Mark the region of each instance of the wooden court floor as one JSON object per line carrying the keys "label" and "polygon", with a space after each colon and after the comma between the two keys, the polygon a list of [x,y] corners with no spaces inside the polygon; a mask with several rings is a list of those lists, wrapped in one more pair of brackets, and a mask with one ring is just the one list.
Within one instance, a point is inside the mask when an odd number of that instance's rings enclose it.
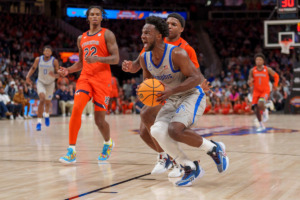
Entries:
{"label": "wooden court floor", "polygon": [[167,173],[153,176],[149,174],[156,163],[156,153],[146,146],[136,132],[139,126],[140,120],[138,115],[111,115],[106,118],[110,124],[112,137],[116,145],[108,162],[98,162],[97,158],[102,148],[103,139],[97,129],[92,118],[83,119],[77,145],[77,161],[75,165],[67,166],[60,163],[58,159],[65,154],[68,146],[68,126],[69,118],[55,117],[51,119],[51,127],[43,126],[41,132],[35,132],[36,119],[21,121],[0,120],[0,199],[28,199],[32,200],[41,199],[83,199],[87,200],[98,199],[125,199],[158,200],[191,199],[195,200],[226,199],[246,200],[277,199],[283,200],[300,199],[300,115],[271,115],[267,124],[268,130],[264,133],[256,133],[253,127],[253,116],[204,116],[200,119],[196,128],[198,133],[208,138],[225,143],[230,162],[228,171],[223,174],[219,174],[215,165],[211,158],[198,149],[182,145],[185,152],[194,160],[199,160],[206,173],[194,186],[185,188],[173,186],[176,179],[167,178]]}

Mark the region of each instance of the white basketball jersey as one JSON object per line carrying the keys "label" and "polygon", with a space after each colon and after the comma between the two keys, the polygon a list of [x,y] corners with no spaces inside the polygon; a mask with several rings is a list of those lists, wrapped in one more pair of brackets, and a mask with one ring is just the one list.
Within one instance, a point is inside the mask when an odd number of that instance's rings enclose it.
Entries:
{"label": "white basketball jersey", "polygon": [[44,56],[40,56],[38,67],[39,69],[38,76],[38,80],[43,83],[46,84],[50,84],[54,82],[55,80],[55,78],[49,75],[50,70],[51,71],[54,72],[54,62],[55,58],[53,56],[47,61],[44,60]]}
{"label": "white basketball jersey", "polygon": [[[161,61],[158,66],[155,65],[152,60],[152,52],[145,52],[144,57],[145,64],[148,70],[152,75],[155,78],[159,80],[169,87],[174,88],[181,84],[186,78],[182,73],[180,70],[175,70],[173,66],[172,59],[172,53],[173,49],[177,46],[166,44],[164,54]],[[181,96],[181,95],[195,92],[197,89],[195,88],[190,89],[190,90],[175,94],[175,96]]]}

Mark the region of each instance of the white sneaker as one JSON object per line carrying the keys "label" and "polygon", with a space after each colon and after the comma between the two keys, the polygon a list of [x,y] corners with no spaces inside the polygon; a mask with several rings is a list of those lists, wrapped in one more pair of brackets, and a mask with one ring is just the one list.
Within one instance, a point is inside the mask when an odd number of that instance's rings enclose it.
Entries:
{"label": "white sneaker", "polygon": [[24,119],[27,119],[27,116],[25,114]]}
{"label": "white sneaker", "polygon": [[183,170],[182,169],[180,165],[173,160],[173,168],[171,172],[169,172],[168,177],[172,178],[176,178],[181,176]]}
{"label": "white sneaker", "polygon": [[62,114],[62,117],[66,117],[66,114]]}
{"label": "white sneaker", "polygon": [[24,120],[24,118],[20,115],[19,115],[15,118],[19,120]]}
{"label": "white sneaker", "polygon": [[156,174],[160,174],[163,173],[172,167],[172,162],[169,157],[164,151],[163,153],[159,153],[157,159],[157,163],[153,169],[151,173],[152,175]]}
{"label": "white sneaker", "polygon": [[12,115],[10,115],[10,120],[14,120],[14,116]]}
{"label": "white sneaker", "polygon": [[270,99],[265,105],[268,109],[269,107],[271,111],[276,111],[274,104]]}
{"label": "white sneaker", "polygon": [[258,132],[264,131],[266,129],[262,122],[261,121],[260,126],[255,130]]}
{"label": "white sneaker", "polygon": [[265,109],[262,115],[262,121],[264,122],[268,121],[269,117],[269,113],[268,109]]}

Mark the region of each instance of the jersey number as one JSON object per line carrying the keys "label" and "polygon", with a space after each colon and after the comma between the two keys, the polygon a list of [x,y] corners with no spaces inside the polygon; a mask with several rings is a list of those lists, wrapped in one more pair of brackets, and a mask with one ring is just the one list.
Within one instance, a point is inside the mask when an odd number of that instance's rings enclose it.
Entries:
{"label": "jersey number", "polygon": [[47,69],[44,69],[44,75],[48,74],[47,73]]}
{"label": "jersey number", "polygon": [[85,48],[84,50],[85,54],[85,59],[89,54],[89,52],[91,52],[90,56],[93,56],[97,51],[96,47],[92,46],[89,50],[89,48]]}

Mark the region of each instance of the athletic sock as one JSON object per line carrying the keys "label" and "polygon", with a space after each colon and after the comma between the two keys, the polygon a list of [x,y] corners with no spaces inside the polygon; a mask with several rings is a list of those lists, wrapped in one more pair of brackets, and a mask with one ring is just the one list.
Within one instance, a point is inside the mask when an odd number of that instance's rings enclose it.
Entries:
{"label": "athletic sock", "polygon": [[200,149],[201,149],[207,152],[211,152],[213,148],[213,147],[217,146],[215,144],[208,140],[204,138],[203,137],[203,142],[201,146],[200,145]]}

